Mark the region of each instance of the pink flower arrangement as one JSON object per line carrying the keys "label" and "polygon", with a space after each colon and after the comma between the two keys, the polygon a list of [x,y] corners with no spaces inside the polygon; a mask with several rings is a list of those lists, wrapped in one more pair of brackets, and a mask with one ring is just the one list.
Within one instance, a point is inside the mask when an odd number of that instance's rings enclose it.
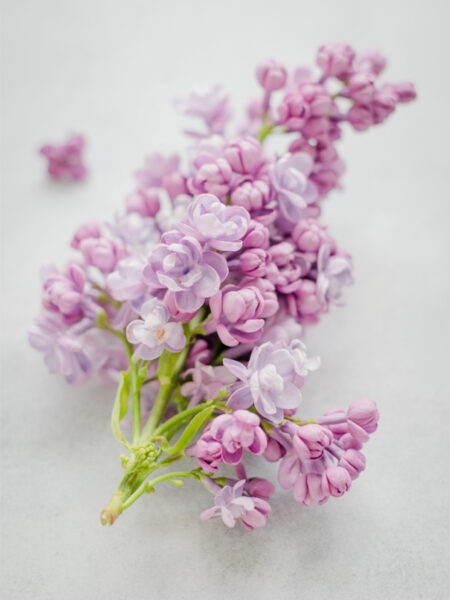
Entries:
{"label": "pink flower arrangement", "polygon": [[[304,330],[342,302],[348,285],[353,282],[351,258],[321,220],[323,200],[339,186],[344,168],[336,147],[342,130],[349,126],[359,132],[381,123],[401,104],[416,98],[412,83],[378,83],[387,60],[374,50],[358,56],[350,45],[342,43],[321,45],[317,55],[318,74],[303,70],[290,75],[284,65],[272,59],[261,63],[255,72],[262,94],[251,102],[238,134],[225,137],[231,112],[229,98],[220,88],[196,91],[176,103],[182,113],[203,123],[203,128],[186,132],[194,142],[184,164],[178,155],[149,154],[136,176],[136,188],[126,197],[124,209],[106,223],[87,222],[77,229],[71,242],[75,255],[63,269],[47,268],[43,275],[42,312],[30,330],[30,344],[42,354],[51,373],[59,373],[72,385],[98,375],[105,384],[115,381],[118,387],[112,410],[112,432],[129,454],[122,457],[124,477],[101,513],[101,523],[109,526],[141,496],[165,481],[180,486],[186,477],[201,482],[213,496],[212,506],[201,513],[202,520],[220,517],[228,528],[238,523],[250,530],[267,524],[274,485],[262,477],[248,477],[243,464],[248,454],[278,464],[278,483],[282,489],[291,490],[294,500],[306,506],[319,505],[348,491],[367,464],[362,449],[378,426],[378,410],[373,400],[353,400],[347,410],[337,408],[313,419],[300,417],[305,381],[321,364],[317,358],[309,358],[302,339]],[[83,138],[75,137],[62,147],[44,146],[51,177],[81,179],[86,172],[81,157]],[[263,142],[269,136],[282,136],[290,134],[284,153],[269,153]],[[185,467],[154,472],[186,461]],[[228,464],[236,468],[236,478],[229,476]]]}

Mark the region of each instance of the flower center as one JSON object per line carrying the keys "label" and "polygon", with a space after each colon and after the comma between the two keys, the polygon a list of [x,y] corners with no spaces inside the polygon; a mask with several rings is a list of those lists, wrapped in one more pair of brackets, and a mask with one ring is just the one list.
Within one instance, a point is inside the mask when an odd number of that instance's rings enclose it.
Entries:
{"label": "flower center", "polygon": [[259,373],[259,383],[262,389],[268,392],[277,393],[282,393],[284,386],[283,379],[277,372],[276,368],[273,364],[269,364],[262,369]]}

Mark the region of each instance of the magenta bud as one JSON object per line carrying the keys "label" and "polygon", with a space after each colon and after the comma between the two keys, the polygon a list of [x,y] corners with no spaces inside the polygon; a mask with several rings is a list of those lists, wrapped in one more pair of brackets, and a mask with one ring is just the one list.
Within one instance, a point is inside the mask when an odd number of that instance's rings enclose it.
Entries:
{"label": "magenta bud", "polygon": [[224,155],[226,159],[235,173],[244,174],[253,174],[261,164],[263,159],[261,144],[254,137],[242,137],[231,141],[224,147]]}
{"label": "magenta bud", "polygon": [[317,117],[308,119],[306,123],[302,128],[302,133],[308,138],[317,138],[322,137],[327,135],[330,128],[330,122],[329,118],[325,117]]}
{"label": "magenta bud", "polygon": [[245,485],[245,489],[248,494],[253,497],[257,497],[267,501],[275,493],[275,488],[273,484],[265,479],[261,478],[250,478]]}
{"label": "magenta bud", "polygon": [[[363,446],[363,442],[362,442],[351,434],[352,433],[347,432],[339,438],[339,442],[341,446],[344,450],[352,449],[356,450],[360,450]],[[367,434],[363,441],[367,441],[368,437]],[[360,428],[361,433],[365,431]],[[356,424],[355,427],[359,427]]]}
{"label": "magenta bud", "polygon": [[307,473],[298,477],[294,485],[293,492],[293,496],[296,501],[307,506],[314,506],[325,503],[330,495],[328,491],[323,488],[321,475],[314,473]]}
{"label": "magenta bud", "polygon": [[349,490],[351,486],[351,478],[347,470],[344,468],[338,466],[336,467],[330,467],[324,471],[322,475],[321,486],[324,493],[336,497],[342,496],[345,492]]}
{"label": "magenta bud", "polygon": [[253,277],[264,277],[266,273],[269,260],[269,256],[265,250],[258,248],[245,250],[240,256],[239,260],[241,271],[246,275]]}
{"label": "magenta bud", "polygon": [[243,248],[260,248],[266,250],[268,249],[270,244],[269,239],[269,231],[267,227],[259,222],[254,220],[251,220],[247,231],[243,239]]}
{"label": "magenta bud", "polygon": [[98,269],[104,273],[110,273],[115,267],[117,263],[123,256],[124,252],[124,248],[122,242],[105,237],[101,237],[97,238],[90,238],[82,240],[79,247],[87,263],[98,268]]}
{"label": "magenta bud", "polygon": [[293,440],[294,450],[301,460],[313,460],[321,458],[323,455],[324,449],[328,447],[333,440],[333,435],[329,429],[316,424],[309,424],[297,428]]}
{"label": "magenta bud", "polygon": [[326,77],[331,76],[341,78],[346,76],[352,70],[352,64],[355,54],[353,49],[349,44],[337,42],[339,43],[321,45],[318,51],[316,60],[319,67],[322,69],[323,73]]}
{"label": "magenta bud", "polygon": [[299,91],[289,92],[278,107],[279,122],[287,127],[288,131],[300,131],[304,126],[310,114],[309,104],[308,104],[303,96]]}
{"label": "magenta bud", "polygon": [[[292,233],[292,237],[298,248],[304,252],[308,252],[317,253],[321,246],[325,241],[329,242],[331,238],[326,231],[326,227],[320,224],[316,221],[312,219],[307,219],[299,222],[295,227]],[[333,239],[333,246],[335,249],[335,244]]]}
{"label": "magenta bud", "polygon": [[374,80],[375,82],[375,75],[371,73],[358,72],[351,76],[348,85],[348,93],[350,97],[357,102],[363,104],[368,104],[373,98],[375,91]]}
{"label": "magenta bud", "polygon": [[77,250],[82,240],[89,238],[100,238],[101,232],[99,224],[95,222],[86,222],[79,227],[75,233],[71,242],[71,246]]}
{"label": "magenta bud", "polygon": [[260,84],[266,91],[271,92],[283,88],[287,79],[287,73],[285,67],[276,60],[270,59],[263,62],[257,67],[256,75]]}
{"label": "magenta bud", "polygon": [[347,470],[350,475],[352,480],[357,478],[361,472],[365,469],[366,461],[365,456],[360,452],[354,449],[347,449],[341,457],[339,461],[339,466]]}
{"label": "magenta bud", "polygon": [[358,63],[357,65],[359,70],[367,72],[371,72],[378,76],[385,68],[387,62],[385,56],[381,54],[378,50],[374,49],[367,51],[358,59]]}
{"label": "magenta bud", "polygon": [[270,200],[271,190],[269,183],[263,180],[246,181],[244,180],[233,189],[231,196],[231,204],[237,206],[241,206],[250,212],[263,209]]}
{"label": "magenta bud", "polygon": [[402,103],[409,102],[415,99],[417,95],[416,93],[415,86],[410,82],[404,81],[406,82],[399,82],[392,84],[388,84],[383,86],[383,90],[390,89],[396,94],[398,101]]}
{"label": "magenta bud", "polygon": [[268,440],[267,446],[263,454],[265,459],[270,462],[276,462],[282,458],[286,453],[285,448],[274,439],[269,437]]}
{"label": "magenta bud", "polygon": [[395,110],[398,99],[397,93],[391,88],[386,86],[381,90],[375,92],[372,105],[372,110],[374,121],[377,124],[382,122]]}
{"label": "magenta bud", "polygon": [[368,433],[374,432],[377,428],[379,415],[376,403],[370,399],[361,399],[350,404],[346,414],[348,419],[362,428]]}
{"label": "magenta bud", "polygon": [[347,115],[347,119],[356,131],[363,131],[367,129],[374,124],[374,118],[371,111],[366,107],[358,105],[353,105],[350,109]]}
{"label": "magenta bud", "polygon": [[186,179],[182,174],[177,171],[163,177],[162,184],[169,196],[172,201],[178,196],[184,194],[188,194]]}

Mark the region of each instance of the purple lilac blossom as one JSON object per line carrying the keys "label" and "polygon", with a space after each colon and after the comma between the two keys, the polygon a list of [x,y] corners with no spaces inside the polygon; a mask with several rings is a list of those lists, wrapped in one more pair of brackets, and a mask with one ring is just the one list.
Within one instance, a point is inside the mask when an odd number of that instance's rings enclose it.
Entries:
{"label": "purple lilac blossom", "polygon": [[151,217],[144,217],[138,212],[121,212],[115,215],[114,222],[107,224],[112,233],[123,242],[130,254],[133,253],[144,255],[160,240],[160,232],[155,220]]}
{"label": "purple lilac blossom", "polygon": [[259,455],[265,451],[267,444],[267,437],[260,425],[260,420],[258,416],[246,410],[238,410],[230,414],[224,414],[217,417],[210,423],[194,446],[187,454],[195,456],[203,469],[209,472],[215,472],[221,463],[236,465],[241,461],[244,448],[254,454]]}
{"label": "purple lilac blossom", "polygon": [[134,173],[140,187],[145,188],[160,187],[163,185],[163,179],[178,170],[179,160],[178,155],[164,156],[158,153],[153,153],[147,156],[143,168]]}
{"label": "purple lilac blossom", "polygon": [[264,322],[263,316],[265,305],[264,299],[258,287],[247,285],[241,288],[230,284],[225,286],[215,295],[210,300],[210,306],[213,319],[207,326],[208,333],[215,329],[222,342],[228,346],[235,346],[241,343],[252,343],[258,340],[262,333]]}
{"label": "purple lilac blossom", "polygon": [[314,203],[318,197],[317,188],[314,183],[309,180],[309,176],[312,172],[313,166],[313,162],[310,156],[301,152],[293,154],[288,153],[279,159],[275,164],[272,171],[272,183],[277,194],[277,198],[282,216],[292,223],[297,223],[305,214],[305,210],[307,206]]}
{"label": "purple lilac blossom", "polygon": [[126,334],[128,341],[137,346],[134,353],[135,356],[144,360],[152,360],[160,356],[164,349],[174,353],[179,352],[184,348],[186,341],[182,325],[179,323],[169,322],[170,317],[169,312],[163,302],[155,298],[152,298],[144,303],[140,309],[139,314],[141,318],[130,322],[127,327]]}
{"label": "purple lilac blossom", "polygon": [[209,298],[218,292],[221,283],[228,274],[228,268],[224,257],[212,251],[204,250],[198,240],[190,236],[185,236],[177,231],[171,231],[164,234],[161,238],[161,243],[154,247],[149,256],[149,262],[144,270],[144,277],[147,283],[156,288],[166,288],[173,296],[174,302],[179,311],[189,313],[197,311],[204,302],[205,298]]}
{"label": "purple lilac blossom", "polygon": [[302,398],[297,379],[295,360],[290,350],[282,348],[277,349],[273,343],[267,342],[262,345],[253,349],[248,366],[230,359],[224,359],[224,364],[243,384],[238,384],[227,402],[227,406],[233,409],[246,409],[253,405],[264,418],[274,423],[280,423],[283,418],[285,409],[296,409],[300,405]]}
{"label": "purple lilac blossom", "polygon": [[181,386],[180,390],[183,396],[190,398],[189,407],[195,406],[200,402],[204,400],[214,400],[222,389],[227,390],[230,384],[234,383],[235,378],[224,366],[216,366],[216,367],[198,362],[195,366],[187,370],[183,374],[183,378],[192,377],[192,381],[188,381]]}
{"label": "purple lilac blossom", "polygon": [[234,173],[243,174],[254,174],[259,168],[265,160],[263,156],[262,147],[260,143],[253,137],[247,136],[233,139],[225,145],[223,153],[230,166]]}
{"label": "purple lilac blossom", "polygon": [[[221,87],[217,85],[210,88],[199,88],[193,91],[185,98],[176,100],[175,105],[179,112],[185,115],[202,119],[205,123],[208,129],[208,134],[222,134],[226,123],[230,115],[229,101],[227,95],[222,92]],[[200,137],[204,134],[188,132],[189,134]]]}
{"label": "purple lilac blossom", "polygon": [[207,341],[204,339],[197,339],[192,346],[186,364],[187,368],[193,368],[199,363],[207,365],[211,362],[212,357],[212,353]]}
{"label": "purple lilac blossom", "polygon": [[224,199],[229,192],[231,186],[232,172],[230,165],[225,158],[205,153],[201,153],[194,159],[193,164],[195,170],[195,174],[187,180],[187,187],[190,193],[195,194],[209,193]]}
{"label": "purple lilac blossom", "polygon": [[62,316],[63,320],[66,325],[74,324],[83,318],[87,300],[84,294],[84,290],[86,281],[86,276],[83,268],[75,263],[68,266],[66,274],[59,273],[56,269],[52,269],[46,275],[43,284],[43,293],[42,302],[44,307],[51,312],[58,313]]}
{"label": "purple lilac blossom", "polygon": [[108,384],[113,383],[117,384],[119,380],[120,372],[128,369],[128,357],[124,346],[121,340],[108,331],[96,328],[90,328],[83,336],[82,343],[84,352],[90,361],[92,369],[103,383]]}
{"label": "purple lilac blossom", "polygon": [[207,243],[212,248],[223,251],[236,251],[242,248],[242,240],[248,229],[250,221],[250,216],[244,208],[224,205],[214,194],[201,194],[189,204],[185,220],[180,223],[179,228],[185,234],[196,238],[203,243]]}
{"label": "purple lilac blossom", "polygon": [[83,239],[80,243],[79,248],[83,255],[87,264],[97,267],[99,270],[106,274],[111,272],[115,267],[117,263],[124,254],[123,244],[119,241],[102,236],[97,238],[89,238]]}
{"label": "purple lilac blossom", "polygon": [[82,341],[78,336],[75,328],[67,328],[60,316],[46,313],[37,318],[29,332],[29,341],[32,347],[43,353],[45,362],[51,374],[62,374],[68,383],[76,383],[84,379],[91,369],[91,364],[85,353]]}
{"label": "purple lilac blossom", "polygon": [[108,275],[106,282],[107,289],[115,300],[122,302],[128,300],[136,300],[144,295],[148,287],[144,281],[143,276],[143,270],[146,264],[143,258],[139,256],[130,256],[119,261],[114,271]]}
{"label": "purple lilac blossom", "polygon": [[329,244],[323,244],[319,250],[317,264],[318,271],[317,284],[318,297],[320,301],[330,301],[339,304],[342,294],[341,288],[345,285],[353,284],[352,266],[350,257],[345,255],[332,255]]}
{"label": "purple lilac blossom", "polygon": [[245,484],[245,480],[241,480],[232,487],[227,485],[220,489],[216,494],[214,499],[215,506],[204,511],[201,515],[201,520],[208,520],[212,518],[220,516],[226,526],[231,528],[235,526],[236,520],[239,520],[246,529],[251,530],[255,528],[264,526],[271,510],[268,502],[257,497],[251,497],[243,495]]}

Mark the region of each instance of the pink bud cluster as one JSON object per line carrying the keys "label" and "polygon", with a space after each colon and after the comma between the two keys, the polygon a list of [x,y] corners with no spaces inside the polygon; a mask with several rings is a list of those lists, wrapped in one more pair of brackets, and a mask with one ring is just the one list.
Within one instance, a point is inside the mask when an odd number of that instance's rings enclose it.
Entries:
{"label": "pink bud cluster", "polygon": [[368,441],[370,434],[376,430],[378,423],[378,411],[375,403],[371,400],[366,399],[352,403],[346,412],[336,409],[317,419],[316,423],[299,426],[292,421],[287,421],[270,439],[265,452],[266,459],[273,462],[281,459],[278,475],[280,486],[285,489],[292,489],[295,500],[307,506],[326,503],[330,496],[339,497],[350,489],[351,483],[365,468],[365,457],[360,451],[364,443]]}

